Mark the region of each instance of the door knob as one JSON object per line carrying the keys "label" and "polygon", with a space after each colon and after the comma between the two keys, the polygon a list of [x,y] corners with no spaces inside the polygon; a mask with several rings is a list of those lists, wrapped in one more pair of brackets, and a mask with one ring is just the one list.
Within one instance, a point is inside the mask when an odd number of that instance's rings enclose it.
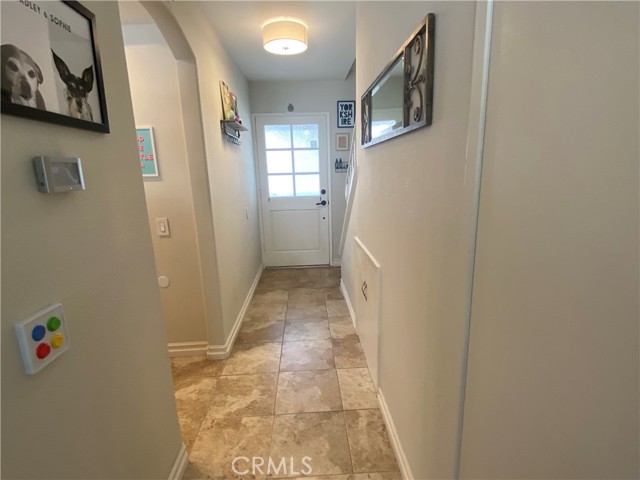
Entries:
{"label": "door knob", "polygon": [[317,205],[321,205],[323,206],[327,204],[327,201],[326,200],[322,200],[321,202],[315,204]]}

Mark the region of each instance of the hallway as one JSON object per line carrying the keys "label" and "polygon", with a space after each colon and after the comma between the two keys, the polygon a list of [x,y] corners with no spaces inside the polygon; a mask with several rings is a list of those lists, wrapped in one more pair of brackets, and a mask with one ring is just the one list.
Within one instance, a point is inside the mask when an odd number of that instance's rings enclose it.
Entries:
{"label": "hallway", "polygon": [[334,480],[396,480],[401,478],[378,405],[374,386],[369,374],[361,347],[340,289],[340,268],[297,268],[264,270],[230,357],[221,361],[210,361],[202,357],[178,357],[171,360],[182,438],[190,453],[190,463],[184,478],[233,478],[242,476],[233,472],[232,461],[237,457],[236,470],[251,479],[251,458],[265,459],[264,466],[256,470],[255,478],[265,478],[269,459],[274,463],[267,477],[334,475]]}
{"label": "hallway", "polygon": [[[171,480],[311,478],[321,480],[640,479],[640,1],[589,2],[451,1],[82,1],[19,1],[0,1],[1,45],[8,54],[3,87],[1,126],[2,190],[1,427],[1,479]],[[329,258],[276,262],[268,258],[267,231],[289,232],[272,242],[277,252],[304,251],[297,241],[321,238],[324,253],[328,225]],[[298,55],[276,56],[267,49],[275,24],[291,24],[308,49]],[[91,108],[93,119],[78,118],[67,80],[86,76],[81,103]],[[30,100],[18,93],[18,72],[30,87]],[[426,22],[434,28],[418,43],[413,40]],[[324,135],[305,119],[323,116]],[[44,179],[33,167],[46,160],[50,167]],[[287,210],[297,195],[310,204]],[[56,58],[64,59],[69,76],[57,69]]]}

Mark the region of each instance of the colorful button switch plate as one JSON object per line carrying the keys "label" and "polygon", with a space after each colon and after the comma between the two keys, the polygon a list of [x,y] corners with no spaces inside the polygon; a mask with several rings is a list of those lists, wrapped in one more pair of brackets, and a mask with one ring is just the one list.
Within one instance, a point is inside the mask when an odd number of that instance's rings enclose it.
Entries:
{"label": "colorful button switch plate", "polygon": [[26,374],[34,374],[55,360],[70,347],[70,343],[63,311],[62,305],[58,303],[47,307],[16,324],[15,328],[21,353],[23,360]]}

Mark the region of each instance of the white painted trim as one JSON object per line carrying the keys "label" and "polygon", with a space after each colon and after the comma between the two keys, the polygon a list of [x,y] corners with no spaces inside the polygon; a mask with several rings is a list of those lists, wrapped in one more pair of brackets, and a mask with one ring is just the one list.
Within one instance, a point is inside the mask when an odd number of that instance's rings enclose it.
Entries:
{"label": "white painted trim", "polygon": [[473,205],[467,264],[467,271],[463,345],[460,374],[459,397],[454,465],[454,479],[459,479],[460,475],[464,420],[471,322],[474,285],[475,264],[482,172],[484,156],[484,147],[491,50],[494,0],[489,0],[485,2],[479,2],[476,7],[475,31],[471,91],[467,139],[467,153],[466,164],[475,176],[473,180],[474,188],[472,200]]}
{"label": "white painted trim", "polygon": [[[254,163],[258,198],[257,197],[259,221],[261,244],[261,251],[264,268],[264,259],[266,251],[265,232],[264,232],[262,196],[263,195],[262,186],[262,175],[259,156],[258,137],[256,133],[253,136]],[[252,112],[251,117],[253,132],[257,132],[257,124],[258,114]]]}
{"label": "white painted trim", "polygon": [[412,480],[415,478],[401,443],[389,409],[381,389],[378,389],[378,401],[380,408],[395,455],[402,475],[403,480]]}
{"label": "white painted trim", "polygon": [[181,448],[177,456],[171,471],[169,475],[168,480],[181,480],[188,465],[189,461],[188,452],[184,443],[181,443]]}
{"label": "white painted trim", "polygon": [[345,181],[345,185],[346,205],[338,252],[339,255],[343,255],[346,242],[348,229],[353,205],[355,198],[355,192],[357,181],[357,156],[355,128],[352,134],[352,143],[350,151],[349,165]]}
{"label": "white painted trim", "polygon": [[332,133],[331,118],[331,113],[326,112],[326,125],[327,170],[327,184],[326,188],[327,192],[327,200],[329,208],[327,208],[328,233],[329,255],[330,265],[332,262],[334,253],[333,244],[333,206],[332,175],[334,173],[332,159],[332,147],[334,139],[334,134]]}
{"label": "white painted trim", "polygon": [[170,357],[194,356],[201,355],[205,355],[207,350],[208,344],[206,341],[202,341],[198,342],[184,342],[168,343],[168,352]]}
{"label": "white painted trim", "polygon": [[228,358],[234,345],[238,333],[241,327],[244,317],[252,299],[264,268],[264,264],[261,264],[257,272],[252,285],[246,297],[243,305],[236,319],[233,327],[224,345],[209,345],[206,351],[207,358],[213,360],[219,360]]}
{"label": "white painted trim", "polygon": [[354,241],[357,247],[361,249],[375,269],[375,278],[377,286],[376,306],[377,314],[374,320],[376,332],[376,358],[371,359],[371,363],[368,362],[370,373],[372,372],[371,364],[374,364],[375,373],[372,377],[376,387],[380,387],[380,369],[379,367],[381,363],[381,340],[382,322],[381,318],[382,306],[381,302],[382,292],[382,284],[381,265],[360,239],[358,236],[354,236]]}
{"label": "white painted trim", "polygon": [[340,281],[340,289],[344,297],[355,329],[357,324],[356,319],[356,315],[351,301],[347,292],[346,286],[345,285],[342,279]]}
{"label": "white painted trim", "polygon": [[330,262],[330,266],[335,267],[340,267],[341,265],[341,259],[334,259]]}

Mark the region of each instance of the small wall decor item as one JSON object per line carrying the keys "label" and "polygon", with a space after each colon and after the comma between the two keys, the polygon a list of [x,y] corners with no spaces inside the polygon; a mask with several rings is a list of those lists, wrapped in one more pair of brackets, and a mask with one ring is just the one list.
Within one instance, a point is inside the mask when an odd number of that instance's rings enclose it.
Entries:
{"label": "small wall decor item", "polygon": [[348,162],[343,162],[342,158],[340,157],[341,158],[337,158],[334,165],[336,174],[337,173],[343,173],[347,172],[349,164]]}
{"label": "small wall decor item", "polygon": [[229,89],[225,82],[221,80],[220,83],[220,91],[222,104],[223,114],[223,120],[234,120],[237,114],[237,99],[233,93]]}
{"label": "small wall decor item", "polygon": [[336,134],[336,150],[339,151],[345,151],[349,150],[349,134],[347,133],[340,133]]}
{"label": "small wall decor item", "polygon": [[16,0],[0,2],[0,15],[2,19],[1,44],[1,109],[3,113],[109,134],[109,126],[103,80],[97,41],[95,15],[77,1],[53,1],[39,2]]}
{"label": "small wall decor item", "polygon": [[236,145],[241,145],[240,136],[240,131],[247,131],[248,129],[242,125],[242,121],[239,115],[238,110],[237,97],[229,89],[225,82],[221,80],[220,83],[220,89],[222,104],[222,112],[221,127],[224,137],[227,141]]}
{"label": "small wall decor item", "polygon": [[435,15],[430,12],[396,54],[390,62],[365,92],[361,99],[361,141],[363,147],[368,147],[432,124],[433,98]]}
{"label": "small wall decor item", "polygon": [[158,177],[159,175],[153,132],[153,127],[147,126],[136,128],[138,151],[139,159],[143,177]]}
{"label": "small wall decor item", "polygon": [[355,125],[355,101],[337,101],[337,120],[338,128],[353,128]]}

